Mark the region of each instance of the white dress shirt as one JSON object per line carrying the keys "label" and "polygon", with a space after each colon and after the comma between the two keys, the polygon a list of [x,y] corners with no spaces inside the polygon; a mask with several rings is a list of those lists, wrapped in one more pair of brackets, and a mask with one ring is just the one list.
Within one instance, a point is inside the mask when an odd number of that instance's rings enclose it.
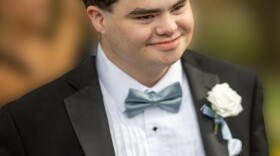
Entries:
{"label": "white dress shirt", "polygon": [[[169,70],[166,74],[154,87],[150,88],[146,87],[128,75],[112,63],[107,57],[99,44],[97,52],[97,69],[105,106],[107,116],[109,121],[110,131],[116,156],[204,156],[205,154],[202,142],[198,123],[186,75],[184,73],[181,62],[180,60],[171,66]],[[170,113],[158,107],[150,108],[132,118],[128,118],[125,113],[125,100],[128,94],[130,88],[145,92],[153,91],[158,92],[177,81],[181,83],[183,93],[182,102],[178,113]]]}

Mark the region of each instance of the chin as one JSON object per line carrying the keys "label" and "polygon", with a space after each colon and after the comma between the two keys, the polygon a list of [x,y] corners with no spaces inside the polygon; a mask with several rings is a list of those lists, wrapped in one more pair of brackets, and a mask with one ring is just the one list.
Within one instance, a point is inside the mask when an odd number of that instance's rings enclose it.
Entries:
{"label": "chin", "polygon": [[156,49],[154,49],[150,50],[150,53],[153,53],[153,56],[149,58],[153,58],[153,62],[159,65],[165,66],[169,66],[175,63],[179,60],[180,60],[185,50],[185,45],[181,45],[176,48],[176,49],[168,51],[163,51]]}
{"label": "chin", "polygon": [[167,65],[171,65],[175,63],[179,60],[180,60],[184,52],[184,50],[177,50],[168,54],[166,54],[161,57],[161,61],[162,63]]}
{"label": "chin", "polygon": [[161,63],[161,64],[170,66],[171,65],[175,63],[179,60],[181,59],[182,55],[181,53],[176,53],[174,54],[161,57],[160,61]]}

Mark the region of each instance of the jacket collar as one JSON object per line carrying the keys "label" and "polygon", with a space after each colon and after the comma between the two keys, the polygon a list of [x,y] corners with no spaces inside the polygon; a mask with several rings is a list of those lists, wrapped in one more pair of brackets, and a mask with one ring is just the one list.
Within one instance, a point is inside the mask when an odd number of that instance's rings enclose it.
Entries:
{"label": "jacket collar", "polygon": [[190,51],[187,51],[182,58],[183,65],[188,78],[195,107],[198,121],[199,122],[200,130],[205,151],[207,156],[228,156],[227,142],[221,139],[221,136],[216,136],[214,133],[214,126],[213,121],[209,118],[202,114],[201,107],[207,102],[205,98],[206,98],[208,93],[214,86],[220,82],[219,77],[215,75],[202,70],[202,69],[207,68],[202,65],[201,59],[194,56],[198,55]]}
{"label": "jacket collar", "polygon": [[77,137],[84,152],[86,156],[92,156],[96,155],[101,156],[114,156],[114,151],[112,142],[110,132],[108,121],[106,114],[101,91],[98,79],[95,62],[95,57],[92,56],[84,61],[77,69],[77,72],[73,76],[69,82],[70,85],[77,89],[77,92],[70,96],[64,99],[65,105],[72,124]]}

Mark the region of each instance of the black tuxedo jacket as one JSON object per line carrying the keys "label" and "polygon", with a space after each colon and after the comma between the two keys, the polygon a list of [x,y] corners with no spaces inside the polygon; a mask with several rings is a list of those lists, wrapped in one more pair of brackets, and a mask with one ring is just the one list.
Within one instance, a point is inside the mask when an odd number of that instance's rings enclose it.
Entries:
{"label": "black tuxedo jacket", "polygon": [[[0,156],[114,156],[114,151],[100,87],[95,62],[95,57],[91,56],[84,60],[77,68],[60,78],[32,92],[20,99],[12,103],[5,106],[0,109]],[[221,134],[215,135],[213,132],[213,121],[202,114],[200,109],[205,102],[205,98],[212,87],[218,83],[226,82],[243,97],[242,103],[244,110],[239,116],[226,119],[234,138],[239,138],[243,144],[241,156],[268,156],[268,146],[266,137],[262,111],[263,99],[262,88],[255,73],[249,70],[240,68],[202,55],[191,51],[187,50],[182,58],[182,62],[190,84],[195,107],[204,147],[207,156],[228,156],[227,143],[221,139]]]}

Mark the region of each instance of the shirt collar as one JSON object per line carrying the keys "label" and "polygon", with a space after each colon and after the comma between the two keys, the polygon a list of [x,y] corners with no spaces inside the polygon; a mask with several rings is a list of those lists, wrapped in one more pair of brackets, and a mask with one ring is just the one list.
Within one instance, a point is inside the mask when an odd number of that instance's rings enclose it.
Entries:
{"label": "shirt collar", "polygon": [[99,80],[102,84],[107,93],[109,94],[112,99],[120,109],[123,113],[125,110],[125,105],[124,103],[127,96],[130,88],[138,90],[144,92],[148,92],[153,91],[158,92],[170,85],[176,82],[180,82],[182,86],[183,74],[183,70],[181,60],[179,60],[171,66],[167,73],[164,76],[158,83],[151,88],[149,88],[143,85],[131,77],[119,68],[108,59],[105,54],[100,44],[98,46],[96,59],[97,57],[96,65],[97,63],[97,71],[99,76]]}

